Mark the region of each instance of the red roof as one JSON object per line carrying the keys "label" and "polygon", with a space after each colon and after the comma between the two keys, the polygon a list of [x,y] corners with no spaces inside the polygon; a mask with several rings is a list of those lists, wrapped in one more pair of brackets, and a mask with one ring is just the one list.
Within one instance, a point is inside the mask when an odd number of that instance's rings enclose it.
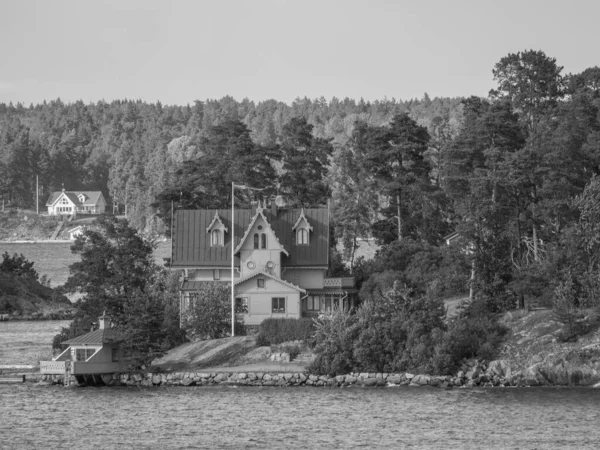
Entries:
{"label": "red roof", "polygon": [[[235,246],[237,246],[246,232],[255,214],[255,210],[239,209],[235,211],[235,224],[231,220],[231,209],[220,210],[180,210],[175,213],[172,247],[172,267],[231,267],[231,230],[235,228]],[[289,256],[282,254],[281,262],[283,266],[294,267],[327,267],[329,262],[329,211],[324,208],[304,209],[304,216],[314,229],[310,232],[309,245],[295,246],[295,235],[293,228],[302,213],[302,209],[285,209],[274,212],[268,208],[262,212],[283,247],[289,252]],[[206,230],[214,217],[217,212],[224,226],[230,230],[225,235],[224,246],[210,246],[210,237]],[[234,264],[239,266],[239,258],[236,254]]]}

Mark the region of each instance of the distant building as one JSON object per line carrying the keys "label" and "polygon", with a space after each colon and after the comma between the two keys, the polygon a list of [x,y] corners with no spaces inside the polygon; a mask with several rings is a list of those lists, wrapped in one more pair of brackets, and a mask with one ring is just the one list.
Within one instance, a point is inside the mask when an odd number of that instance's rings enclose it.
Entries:
{"label": "distant building", "polygon": [[105,214],[106,202],[101,191],[65,191],[63,188],[62,191],[53,192],[50,196],[46,204],[49,215]]}
{"label": "distant building", "polygon": [[[329,266],[329,212],[326,208],[310,209],[280,209],[273,204],[268,208],[259,204],[255,210],[237,209],[233,223],[231,210],[177,210],[174,219],[171,268],[185,270],[185,277],[181,286],[181,310],[182,314],[194,300],[195,293],[205,282],[214,281],[231,284],[231,248],[234,247],[234,277],[236,310],[243,317],[245,325],[258,325],[266,318],[297,318],[317,315],[321,312],[330,311],[334,308],[350,308],[356,304],[356,291],[353,277],[326,278],[326,273]],[[235,228],[235,243],[230,239]]]}
{"label": "distant building", "polygon": [[82,226],[78,226],[74,228],[66,231],[66,232],[69,236],[70,241],[71,240],[74,240],[75,238],[83,233],[84,229],[84,227]]}

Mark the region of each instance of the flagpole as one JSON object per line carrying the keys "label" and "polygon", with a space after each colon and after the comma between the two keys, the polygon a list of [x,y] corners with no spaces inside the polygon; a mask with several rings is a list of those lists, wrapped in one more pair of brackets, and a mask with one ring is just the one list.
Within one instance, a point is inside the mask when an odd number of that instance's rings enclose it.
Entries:
{"label": "flagpole", "polygon": [[231,337],[235,336],[235,301],[234,278],[234,256],[235,234],[234,204],[234,184],[232,181],[232,185],[231,222],[232,233],[231,246],[231,314],[231,318],[232,322],[231,327]]}

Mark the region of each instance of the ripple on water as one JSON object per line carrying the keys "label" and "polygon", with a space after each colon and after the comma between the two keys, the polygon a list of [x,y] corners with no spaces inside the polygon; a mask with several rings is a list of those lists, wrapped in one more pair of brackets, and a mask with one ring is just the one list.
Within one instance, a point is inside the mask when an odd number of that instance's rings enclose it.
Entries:
{"label": "ripple on water", "polygon": [[600,391],[588,389],[463,389],[447,390],[419,388],[372,389],[256,388],[98,388],[66,389],[56,386],[0,385],[0,425],[1,447],[12,448],[247,448],[423,448],[442,449],[517,448],[596,448],[600,438]]}

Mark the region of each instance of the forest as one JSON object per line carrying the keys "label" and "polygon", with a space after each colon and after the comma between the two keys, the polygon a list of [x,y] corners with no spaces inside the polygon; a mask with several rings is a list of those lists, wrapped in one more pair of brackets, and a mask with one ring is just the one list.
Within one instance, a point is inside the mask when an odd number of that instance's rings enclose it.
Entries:
{"label": "forest", "polygon": [[[492,69],[489,97],[415,99],[407,100],[298,99],[290,105],[273,100],[256,103],[227,97],[179,107],[133,101],[64,104],[60,99],[37,105],[0,105],[0,196],[10,205],[25,208],[35,207],[35,176],[39,176],[41,200],[64,184],[66,189],[100,189],[137,230],[150,234],[169,234],[171,208],[224,208],[230,205],[230,182],[264,188],[263,196],[283,195],[288,205],[309,207],[330,204],[335,239],[345,248],[340,255],[334,248],[332,273],[352,273],[362,285],[361,299],[381,297],[380,307],[385,304],[385,291],[403,299],[419,294],[429,311],[437,310],[429,300],[474,289],[478,307],[490,313],[541,303],[552,305],[574,324],[575,310],[600,306],[600,178],[600,68],[593,67],[576,74],[565,74],[555,59],[538,50],[527,50],[502,57]],[[354,257],[361,238],[374,238],[381,247],[373,261]],[[443,237],[458,231],[458,243],[446,248]],[[240,205],[254,200],[240,190]],[[370,319],[387,314],[374,310]]]}

